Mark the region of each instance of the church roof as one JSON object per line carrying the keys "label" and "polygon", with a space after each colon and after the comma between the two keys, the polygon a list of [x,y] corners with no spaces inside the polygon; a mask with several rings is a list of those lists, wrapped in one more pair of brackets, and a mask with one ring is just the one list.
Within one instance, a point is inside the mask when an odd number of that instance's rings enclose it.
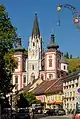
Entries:
{"label": "church roof", "polygon": [[34,25],[33,26],[32,33],[32,37],[35,36],[40,36],[40,32],[38,22],[37,13],[35,13]]}
{"label": "church roof", "polygon": [[55,43],[55,38],[53,33],[51,36],[51,41],[49,45],[46,47],[49,49],[56,49],[60,47]]}

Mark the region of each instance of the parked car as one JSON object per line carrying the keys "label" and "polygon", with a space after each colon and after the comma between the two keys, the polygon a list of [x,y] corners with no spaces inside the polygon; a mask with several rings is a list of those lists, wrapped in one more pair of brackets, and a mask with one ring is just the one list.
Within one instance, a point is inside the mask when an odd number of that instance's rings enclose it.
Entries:
{"label": "parked car", "polygon": [[47,115],[58,115],[58,110],[56,109],[50,109],[47,111]]}
{"label": "parked car", "polygon": [[61,116],[59,115],[63,116],[61,115],[66,115],[66,113],[64,109],[58,109],[58,115]]}
{"label": "parked car", "polygon": [[19,110],[16,114],[15,119],[30,119],[30,117],[29,110],[27,109],[23,109],[23,108]]}
{"label": "parked car", "polygon": [[66,113],[64,109],[48,109],[46,113],[48,115],[52,115],[59,116],[57,115],[61,116],[59,115],[63,116],[61,115],[66,115]]}
{"label": "parked car", "polygon": [[80,110],[77,110],[73,116],[73,119],[80,119]]}
{"label": "parked car", "polygon": [[47,111],[50,109],[48,108],[47,108],[42,111],[44,112],[42,113],[47,114]]}

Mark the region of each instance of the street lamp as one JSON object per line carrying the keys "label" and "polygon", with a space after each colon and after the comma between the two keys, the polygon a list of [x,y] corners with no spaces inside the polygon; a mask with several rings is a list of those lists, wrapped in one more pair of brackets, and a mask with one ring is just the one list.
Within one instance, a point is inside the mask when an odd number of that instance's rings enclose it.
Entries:
{"label": "street lamp", "polygon": [[62,4],[58,5],[57,9],[58,13],[58,26],[60,26],[60,12],[62,9],[63,8],[67,8],[71,10],[72,12],[73,17],[73,21],[77,28],[80,30],[80,23],[79,25],[80,20],[80,16],[76,10],[76,8],[71,5],[67,4],[61,5]]}

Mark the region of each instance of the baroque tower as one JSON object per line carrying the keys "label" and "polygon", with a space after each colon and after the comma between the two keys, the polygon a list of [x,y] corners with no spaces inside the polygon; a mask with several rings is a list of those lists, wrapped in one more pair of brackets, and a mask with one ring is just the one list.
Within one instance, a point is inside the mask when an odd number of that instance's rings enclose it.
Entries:
{"label": "baroque tower", "polygon": [[32,34],[30,38],[29,39],[28,54],[28,83],[31,82],[33,82],[35,78],[36,80],[39,76],[39,71],[40,71],[42,67],[41,67],[42,53],[42,39],[40,35],[40,32],[38,22],[37,14],[35,14],[34,24],[33,25]]}

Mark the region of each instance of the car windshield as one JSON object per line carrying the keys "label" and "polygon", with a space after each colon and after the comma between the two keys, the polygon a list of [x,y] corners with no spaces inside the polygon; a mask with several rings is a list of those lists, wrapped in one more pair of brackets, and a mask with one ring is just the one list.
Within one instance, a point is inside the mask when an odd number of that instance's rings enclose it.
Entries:
{"label": "car windshield", "polygon": [[30,111],[26,109],[22,109],[18,111],[21,113],[28,113]]}

